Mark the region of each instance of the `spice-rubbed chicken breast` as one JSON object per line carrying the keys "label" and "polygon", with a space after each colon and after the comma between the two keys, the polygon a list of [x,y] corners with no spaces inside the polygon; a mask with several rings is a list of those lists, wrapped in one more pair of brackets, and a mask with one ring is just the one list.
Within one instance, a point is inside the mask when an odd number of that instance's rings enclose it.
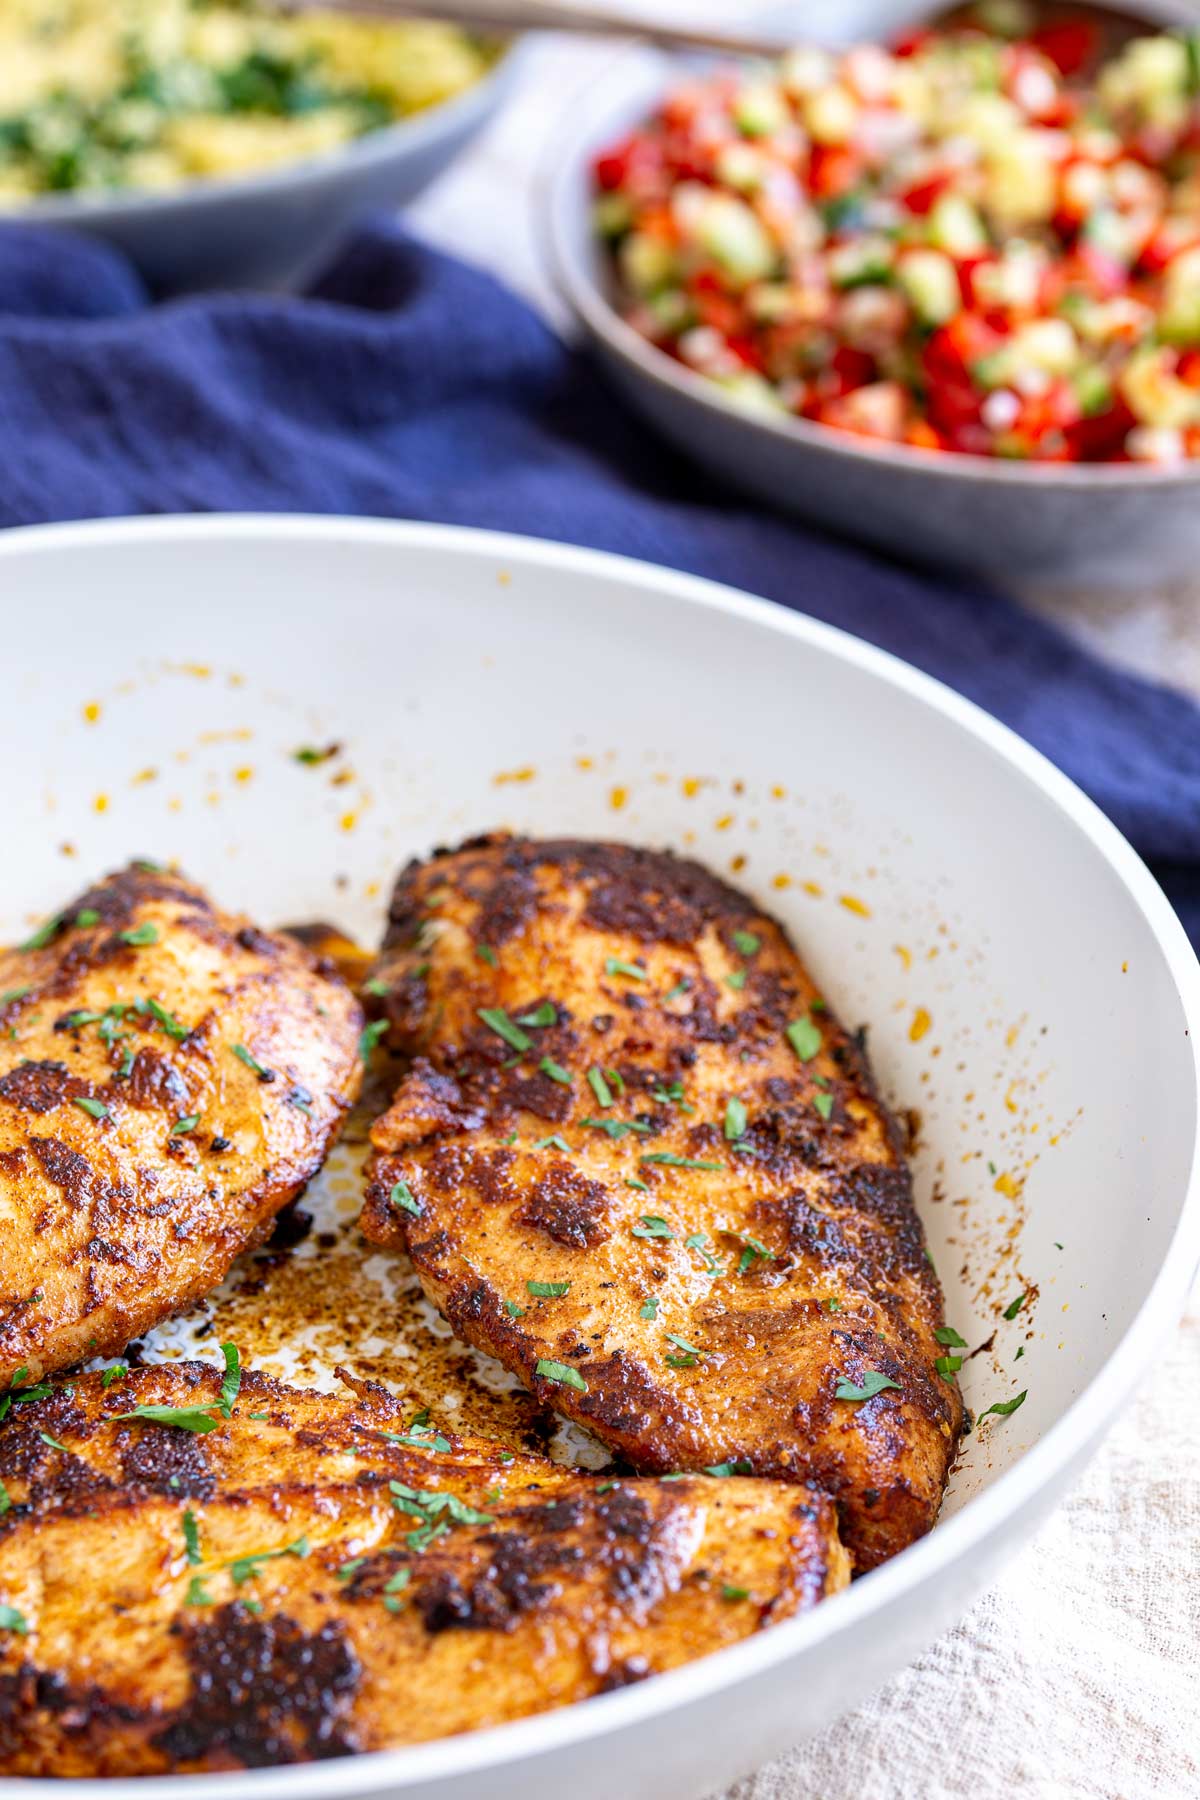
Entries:
{"label": "spice-rubbed chicken breast", "polygon": [[19,949],[0,952],[0,1383],[113,1351],[218,1285],[239,1253],[263,1239],[274,1216],[318,1170],[361,1081],[359,1008],[343,983],[299,944],[216,910],[198,887],[142,863],[99,883]]}
{"label": "spice-rubbed chicken breast", "polygon": [[495,1354],[545,1400],[586,1425],[639,1470],[664,1471],[719,1465],[807,1482],[836,1499],[856,1568],[872,1567],[930,1527],[963,1421],[953,1370],[934,1334],[944,1319],[896,1131],[873,1088],[861,1048],[831,1016],[779,925],[695,863],[618,845],[490,837],[405,870],[393,899],[384,957],[370,989],[383,993],[392,1046],[416,1059],[372,1135],[376,1153],[362,1228],[373,1241],[407,1246],[424,1287],[462,1338]]}
{"label": "spice-rubbed chicken breast", "polygon": [[810,1606],[848,1579],[830,1504],[788,1484],[687,1477],[679,1481],[598,1480],[479,1441],[448,1438],[365,1383],[356,1399],[299,1391],[250,1373],[221,1413],[218,1373],[196,1363],[140,1369],[106,1389],[98,1373],[14,1405],[0,1431],[0,1475],[9,1504],[0,1521],[0,1773],[22,1775],[121,1775],[259,1766],[396,1746],[497,1723],[598,1694],[726,1645]]}

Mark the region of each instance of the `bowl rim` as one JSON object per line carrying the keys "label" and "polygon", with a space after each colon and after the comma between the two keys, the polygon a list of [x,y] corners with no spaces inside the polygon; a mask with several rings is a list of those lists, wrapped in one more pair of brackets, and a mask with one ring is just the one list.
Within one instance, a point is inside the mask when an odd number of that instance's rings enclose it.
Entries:
{"label": "bowl rim", "polygon": [[209,179],[194,177],[166,189],[123,188],[71,191],[0,207],[0,225],[99,227],[118,221],[139,221],[179,209],[277,197],[281,192],[352,172],[365,171],[411,152],[416,154],[500,103],[517,77],[528,55],[529,38],[512,37],[504,44],[494,62],[478,80],[451,96],[327,150],[304,154],[273,167]]}
{"label": "bowl rim", "polygon": [[[572,227],[576,201],[582,194],[585,213],[590,216],[590,163],[606,132],[622,129],[617,118],[640,67],[648,105],[669,86],[668,72],[681,66],[666,54],[635,47],[583,85],[547,146],[537,173],[535,213],[543,260],[558,295],[585,332],[652,385],[752,434],[762,434],[776,442],[902,473],[1021,490],[1172,490],[1200,486],[1200,457],[1169,465],[1104,462],[1062,463],[977,456],[862,437],[795,416],[739,409],[723,396],[722,389],[645,338],[623,319],[598,282],[592,278]],[[1180,19],[1172,0],[1134,0],[1150,24]],[[915,16],[935,10],[931,4],[913,8]],[[648,77],[653,66],[663,78],[652,85]]]}
{"label": "bowl rim", "polygon": [[[1178,1318],[1200,1261],[1200,964],[1166,896],[1124,836],[1071,780],[1010,729],[933,677],[840,629],[734,588],[615,554],[494,531],[402,521],[331,516],[229,514],[120,519],[16,528],[0,536],[0,566],[11,594],[15,565],[26,564],[35,582],[39,560],[82,550],[92,557],[140,546],[183,555],[206,544],[243,545],[248,559],[256,545],[368,547],[439,554],[450,563],[550,570],[568,590],[573,575],[595,576],[638,587],[648,598],[682,602],[769,631],[845,663],[922,704],[981,745],[1056,808],[1097,850],[1138,906],[1180,999],[1197,1101],[1190,1166],[1174,1230],[1142,1304],[1101,1368],[1036,1443],[956,1514],[828,1604],[746,1640],[621,1691],[518,1721],[407,1748],[369,1752],[336,1761],[206,1775],[138,1777],[137,1792],[147,1800],[233,1800],[232,1773],[247,1800],[339,1800],[464,1778],[592,1743],[736,1686],[833,1640],[954,1568],[974,1565],[987,1540],[1031,1507],[1094,1448]],[[112,1800],[112,1778],[0,1778],[0,1799]]]}

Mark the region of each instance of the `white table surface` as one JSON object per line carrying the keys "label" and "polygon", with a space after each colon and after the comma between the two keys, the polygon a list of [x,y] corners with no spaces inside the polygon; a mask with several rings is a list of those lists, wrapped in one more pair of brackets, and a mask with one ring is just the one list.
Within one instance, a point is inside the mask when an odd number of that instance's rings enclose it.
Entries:
{"label": "white table surface", "polygon": [[[1014,1794],[1054,1800],[1197,1800],[1200,1784],[1200,1289],[1180,1332],[1164,1347],[1161,1362],[1070,1500],[960,1626],[882,1692],[868,1698],[824,1736],[741,1783],[726,1800],[1008,1800]],[[612,45],[546,40],[537,45],[520,95],[482,141],[415,209],[413,222],[428,238],[489,267],[563,325],[546,278],[535,231],[535,174],[573,95],[618,53]],[[1200,570],[1194,585],[1136,596],[1033,600],[1102,654],[1200,695]],[[733,0],[656,0],[659,15],[734,21],[747,12]]]}

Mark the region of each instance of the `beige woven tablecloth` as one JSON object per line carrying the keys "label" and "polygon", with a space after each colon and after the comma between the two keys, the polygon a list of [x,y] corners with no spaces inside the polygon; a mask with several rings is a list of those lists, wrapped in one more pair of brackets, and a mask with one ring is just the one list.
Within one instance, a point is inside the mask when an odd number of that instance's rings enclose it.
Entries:
{"label": "beige woven tablecloth", "polygon": [[[1047,1800],[1200,1800],[1200,1289],[1184,1322],[1071,1498],[961,1624],[919,1661],[821,1737],[732,1789],[724,1800],[1006,1800],[1014,1794]],[[534,172],[571,88],[613,55],[611,50],[561,44],[540,49],[523,94],[490,134],[418,208],[415,222],[424,233],[491,267],[553,314],[533,221]],[[1120,600],[1083,597],[1045,604],[1093,646],[1144,671],[1200,691],[1200,571],[1195,588]],[[653,0],[659,15],[738,18],[754,8],[720,0]]]}

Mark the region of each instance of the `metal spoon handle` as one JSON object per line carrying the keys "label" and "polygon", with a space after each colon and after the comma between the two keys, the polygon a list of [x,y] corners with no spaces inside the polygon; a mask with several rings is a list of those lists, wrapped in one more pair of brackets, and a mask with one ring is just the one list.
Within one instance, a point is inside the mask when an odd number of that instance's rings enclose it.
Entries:
{"label": "metal spoon handle", "polygon": [[446,20],[474,30],[499,32],[544,31],[619,37],[666,49],[696,49],[736,55],[759,56],[777,54],[784,45],[777,39],[682,27],[612,11],[604,7],[567,5],[561,0],[274,0],[282,11],[320,10],[385,17]]}

